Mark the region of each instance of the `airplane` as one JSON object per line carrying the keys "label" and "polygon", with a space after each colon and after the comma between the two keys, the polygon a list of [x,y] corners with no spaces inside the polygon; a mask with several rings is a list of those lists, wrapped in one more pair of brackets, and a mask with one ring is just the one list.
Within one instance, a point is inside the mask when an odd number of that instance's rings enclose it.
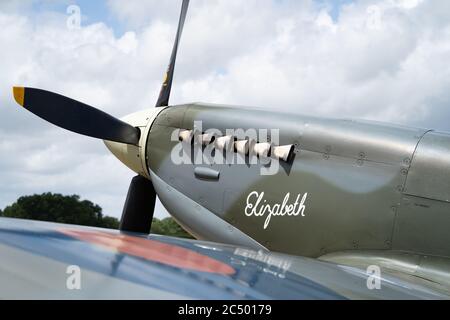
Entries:
{"label": "airplane", "polygon": [[121,219],[120,232],[150,234],[156,196],[176,221],[197,239],[263,252],[278,252],[294,257],[302,257],[363,270],[375,265],[385,274],[428,288],[447,296],[450,290],[450,133],[361,120],[325,118],[243,107],[200,103],[173,105],[169,103],[178,49],[187,14],[189,0],[184,0],[173,50],[155,108],[129,115],[120,120],[91,106],[52,92],[29,87],[13,87],[15,101],[29,111],[55,125],[73,132],[103,140],[109,150],[124,164],[138,175],[131,180]]}

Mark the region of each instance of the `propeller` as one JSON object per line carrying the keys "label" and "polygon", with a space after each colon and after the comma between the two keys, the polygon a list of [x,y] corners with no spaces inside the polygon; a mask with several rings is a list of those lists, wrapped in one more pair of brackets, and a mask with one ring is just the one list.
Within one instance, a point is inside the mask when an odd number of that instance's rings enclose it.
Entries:
{"label": "propeller", "polygon": [[[139,128],[135,127],[89,105],[55,93],[39,89],[22,87],[14,87],[13,92],[16,102],[32,113],[55,125],[73,132],[107,141],[145,148],[139,145],[141,132]],[[151,181],[141,176],[136,176],[131,182],[121,218],[120,230],[124,231],[144,233],[150,233],[155,204],[156,194]],[[183,0],[177,33],[168,68],[163,81],[156,107],[168,107],[177,54],[190,0]]]}
{"label": "propeller", "polygon": [[[139,175],[132,179],[130,185],[125,203],[119,228],[122,231],[142,233],[150,233],[156,198],[156,193],[151,181]],[[151,212],[153,214],[142,214]]]}
{"label": "propeller", "polygon": [[140,130],[106,113],[88,105],[58,94],[43,90],[32,88],[14,87],[13,91],[16,102],[29,111],[55,125],[73,132],[88,136],[105,140],[134,145],[138,145],[140,136]]}
{"label": "propeller", "polygon": [[163,107],[169,105],[169,101],[172,85],[175,66],[179,44],[182,34],[187,13],[189,4],[189,0],[183,0],[180,18],[179,21],[177,33],[171,56],[169,65],[167,71],[164,76],[163,82],[158,100],[157,99],[156,107]]}

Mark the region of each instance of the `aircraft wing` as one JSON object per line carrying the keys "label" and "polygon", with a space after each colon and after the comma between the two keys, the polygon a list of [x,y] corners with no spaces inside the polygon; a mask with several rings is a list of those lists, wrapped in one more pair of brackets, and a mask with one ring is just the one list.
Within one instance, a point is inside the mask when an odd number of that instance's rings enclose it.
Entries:
{"label": "aircraft wing", "polygon": [[432,289],[391,276],[380,276],[380,289],[369,290],[368,276],[365,271],[318,260],[250,250],[245,248],[199,241],[186,240],[154,235],[127,234],[110,230],[22,220],[0,218],[0,299],[196,299],[232,300],[237,299],[447,299],[449,297]]}

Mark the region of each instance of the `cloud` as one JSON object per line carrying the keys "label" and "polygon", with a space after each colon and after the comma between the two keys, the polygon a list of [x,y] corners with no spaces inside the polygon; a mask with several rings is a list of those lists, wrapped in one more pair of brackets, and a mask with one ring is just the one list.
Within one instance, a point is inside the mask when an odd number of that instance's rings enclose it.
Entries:
{"label": "cloud", "polygon": [[[448,2],[442,1],[398,0],[348,2],[343,5],[337,21],[331,16],[331,6],[318,5],[315,1],[194,1],[187,20],[176,76],[176,87],[173,97],[173,102],[198,101],[263,106],[277,110],[312,113],[320,115],[362,118],[450,130],[450,125],[436,119],[435,114],[448,115],[445,105],[450,80],[448,73],[450,11]],[[118,16],[144,30],[151,30],[153,25],[162,24],[173,30],[166,35],[170,40],[175,30],[177,16],[172,8],[180,5],[177,1],[167,1],[161,7],[151,1],[140,7],[141,2],[131,0],[124,10],[118,0],[109,0],[109,5]],[[167,54],[170,49],[170,42],[162,41]]]}
{"label": "cloud", "polygon": [[[137,46],[134,32],[129,32],[116,39],[111,29],[101,23],[87,26],[78,31],[69,30],[65,28],[67,16],[63,13],[45,13],[41,16],[31,19],[18,13],[6,13],[2,11],[0,15],[0,42],[5,50],[0,51],[0,67],[2,74],[0,78],[1,106],[0,129],[0,156],[0,207],[6,206],[22,195],[50,191],[68,194],[78,194],[100,204],[106,214],[120,216],[130,180],[133,174],[109,154],[101,141],[79,136],[54,127],[17,106],[12,97],[11,87],[17,84],[49,89],[75,98],[114,114],[120,116],[148,107],[145,103],[136,102],[133,98],[138,91],[145,92],[146,79],[136,69],[130,76],[126,70]],[[132,83],[142,84],[140,88]]]}
{"label": "cloud", "polygon": [[[450,1],[390,0],[346,2],[340,6],[338,16],[332,14],[333,6],[310,0],[192,0],[179,55],[171,103],[198,101],[265,107],[283,111],[329,116],[361,118],[449,130],[450,101]],[[79,30],[66,29],[66,11],[32,11],[40,2],[2,1],[0,5],[0,73],[0,137],[0,208],[24,194],[48,191],[78,194],[100,204],[107,213],[119,217],[132,173],[111,156],[100,141],[75,135],[52,126],[16,106],[10,94],[11,85],[20,84],[49,89],[90,104],[119,117],[154,105],[170,53],[178,19],[180,1],[175,1],[107,0],[108,12],[123,24],[124,34],[117,35],[113,27],[103,23],[85,25]]]}

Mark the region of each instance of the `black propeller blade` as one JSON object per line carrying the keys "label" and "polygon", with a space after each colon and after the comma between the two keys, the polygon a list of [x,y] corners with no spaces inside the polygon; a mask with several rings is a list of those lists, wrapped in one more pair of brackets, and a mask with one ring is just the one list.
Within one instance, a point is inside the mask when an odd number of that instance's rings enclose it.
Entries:
{"label": "black propeller blade", "polygon": [[13,90],[15,99],[18,103],[31,112],[53,124],[68,130],[84,135],[105,140],[123,143],[127,144],[138,145],[140,136],[140,130],[106,113],[95,108],[64,96],[51,92],[38,89],[30,88],[15,87]]}
{"label": "black propeller blade", "polygon": [[137,176],[132,179],[128,192],[127,198],[124,206],[119,229],[122,231],[135,232],[140,233],[149,234],[151,227],[154,211],[156,195],[152,182],[141,176]]}
{"label": "black propeller blade", "polygon": [[175,66],[177,55],[178,48],[180,40],[183,30],[188,8],[189,4],[189,0],[183,0],[180,18],[179,22],[178,29],[174,45],[171,56],[169,65],[163,81],[163,83],[158,100],[155,107],[163,107],[168,106],[171,90],[172,85]]}

